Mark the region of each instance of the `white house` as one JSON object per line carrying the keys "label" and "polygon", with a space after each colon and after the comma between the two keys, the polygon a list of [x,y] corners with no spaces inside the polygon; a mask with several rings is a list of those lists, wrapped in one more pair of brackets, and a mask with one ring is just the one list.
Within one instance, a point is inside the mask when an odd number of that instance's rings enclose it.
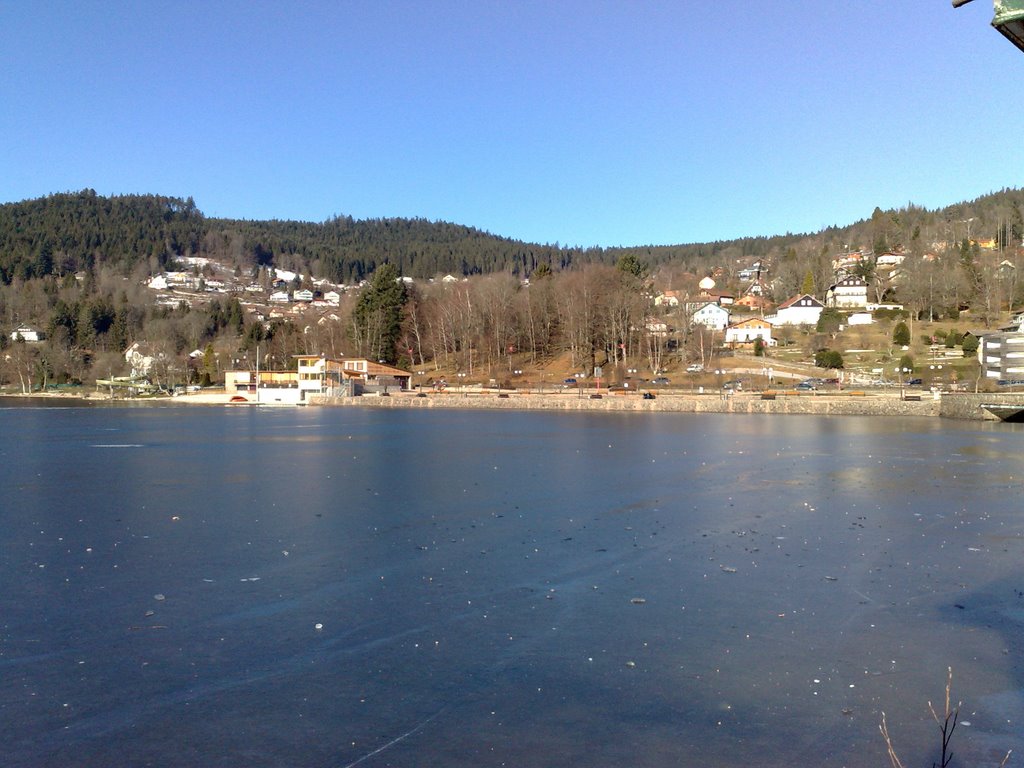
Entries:
{"label": "white house", "polygon": [[670,307],[675,307],[679,306],[679,292],[677,291],[670,290],[657,295],[654,300],[654,305],[659,307],[663,306]]}
{"label": "white house", "polygon": [[728,310],[714,302],[709,302],[704,304],[694,311],[691,316],[691,323],[695,325],[702,325],[710,329],[717,330],[723,330],[729,325],[730,314]]}
{"label": "white house", "polygon": [[874,312],[877,310],[886,310],[899,311],[904,309],[904,305],[896,303],[886,302],[888,303],[869,303],[866,307],[866,311],[870,312]]}
{"label": "white house", "polygon": [[40,331],[24,325],[19,327],[11,333],[10,337],[12,340],[16,340],[20,339],[26,342],[38,342],[43,339],[43,335]]}
{"label": "white house", "polygon": [[131,369],[131,378],[144,378],[148,377],[155,361],[154,356],[146,355],[140,342],[135,342],[125,351],[125,358]]}
{"label": "white house", "polygon": [[831,307],[839,308],[862,309],[867,306],[868,285],[861,277],[851,275],[843,278],[829,288],[826,293],[826,304]]}
{"label": "white house", "polygon": [[278,291],[271,294],[268,299],[270,302],[281,303],[289,303],[290,299],[287,291]]}
{"label": "white house", "polygon": [[757,317],[745,319],[729,325],[725,330],[724,340],[726,344],[737,345],[753,344],[759,338],[765,346],[773,346],[777,343],[771,336],[772,324],[766,320]]}
{"label": "white house", "polygon": [[767,318],[774,326],[783,325],[816,325],[824,306],[820,301],[808,294],[801,294],[791,298],[779,306],[775,315]]}
{"label": "white house", "polygon": [[193,276],[186,272],[173,271],[169,272],[166,272],[163,277],[168,285],[192,286],[194,280]]}
{"label": "white house", "polygon": [[659,318],[650,317],[646,320],[645,325],[647,332],[653,335],[662,337],[667,336],[669,330],[669,326],[664,320]]}
{"label": "white house", "polygon": [[306,302],[313,302],[313,292],[307,289],[303,289],[294,292],[293,296],[295,301]]}
{"label": "white house", "polygon": [[767,271],[762,261],[758,260],[749,267],[739,270],[737,274],[738,279],[743,282],[749,282],[760,279]]}
{"label": "white house", "polygon": [[325,293],[323,298],[325,302],[331,305],[336,306],[340,305],[340,301],[341,295],[336,291],[332,290]]}
{"label": "white house", "polygon": [[879,254],[875,262],[877,267],[886,268],[901,266],[905,259],[905,254],[890,253]]}

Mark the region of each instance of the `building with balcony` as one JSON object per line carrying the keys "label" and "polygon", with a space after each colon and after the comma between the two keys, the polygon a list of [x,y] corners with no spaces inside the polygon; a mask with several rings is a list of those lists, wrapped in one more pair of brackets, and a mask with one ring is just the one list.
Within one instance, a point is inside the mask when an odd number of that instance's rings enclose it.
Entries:
{"label": "building with balcony", "polygon": [[979,334],[978,357],[985,379],[1006,385],[1024,383],[1024,323],[1016,330]]}
{"label": "building with balcony", "polygon": [[307,404],[312,396],[342,397],[374,392],[402,391],[408,389],[412,374],[392,366],[360,358],[330,359],[322,355],[296,355],[296,370],[226,371],[225,376],[225,390],[228,395],[245,398],[249,402],[264,404],[297,405]]}

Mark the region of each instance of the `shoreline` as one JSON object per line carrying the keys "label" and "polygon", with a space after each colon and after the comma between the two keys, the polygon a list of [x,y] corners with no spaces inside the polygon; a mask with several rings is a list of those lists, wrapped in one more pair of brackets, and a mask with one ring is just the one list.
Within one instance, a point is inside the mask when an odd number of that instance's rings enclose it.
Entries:
{"label": "shoreline", "polygon": [[414,394],[392,395],[388,397],[366,396],[355,398],[316,398],[310,404],[350,407],[398,407],[541,411],[647,412],[652,413],[714,413],[737,414],[897,416],[936,417],[940,415],[941,400],[934,400],[931,396],[914,401],[901,399],[898,394],[849,394],[785,393],[781,392],[736,393],[725,397],[720,393],[658,393],[655,399],[643,399],[638,393],[620,394],[601,393],[600,398],[575,393],[535,394],[503,393],[459,393],[431,394],[421,397]]}
{"label": "shoreline", "polygon": [[[408,392],[335,398],[311,395],[308,405],[318,407],[409,408],[434,408],[458,410],[482,410],[706,413],[790,415],[912,417],[999,421],[996,417],[981,408],[982,403],[1006,403],[1024,405],[1024,394],[942,393],[909,393],[903,398],[899,392],[822,392],[801,393],[785,390],[737,393],[726,396],[721,393],[659,392],[654,399],[645,399],[638,393],[618,394],[600,393],[600,397],[580,392],[503,392],[478,390],[463,392]],[[112,399],[100,393],[39,393],[28,395],[5,393],[2,398],[31,399],[51,401],[55,407],[64,400],[94,406],[252,406],[256,403],[229,403],[232,394],[220,389],[177,396],[136,399]],[[261,407],[297,407],[293,405],[260,404]]]}

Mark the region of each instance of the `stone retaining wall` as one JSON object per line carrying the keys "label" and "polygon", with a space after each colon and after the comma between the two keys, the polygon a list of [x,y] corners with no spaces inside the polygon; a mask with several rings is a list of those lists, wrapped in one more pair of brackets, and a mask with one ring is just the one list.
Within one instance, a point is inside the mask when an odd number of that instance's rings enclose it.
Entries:
{"label": "stone retaining wall", "polygon": [[603,395],[601,399],[582,398],[575,394],[510,394],[499,396],[495,393],[439,394],[432,393],[423,397],[405,393],[386,397],[310,398],[310,405],[337,405],[353,407],[391,407],[581,411],[610,411],[832,415],[939,416],[941,402],[927,394],[919,401],[900,400],[899,394],[857,395],[820,395],[816,394],[780,396],[775,399],[762,399],[759,394],[738,394],[725,398],[716,393],[707,395],[659,394],[656,399],[645,400],[637,395]]}
{"label": "stone retaining wall", "polygon": [[1001,403],[1024,406],[1024,394],[1000,394],[948,393],[943,395],[940,412],[942,417],[961,419],[973,419],[997,420],[999,418],[981,408],[983,403]]}

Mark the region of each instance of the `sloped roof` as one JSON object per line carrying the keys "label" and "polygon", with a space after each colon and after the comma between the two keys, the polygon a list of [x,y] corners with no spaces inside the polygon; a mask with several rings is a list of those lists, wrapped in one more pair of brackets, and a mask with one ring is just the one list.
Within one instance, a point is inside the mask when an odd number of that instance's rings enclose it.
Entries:
{"label": "sloped roof", "polygon": [[772,323],[762,318],[755,317],[751,318],[747,318],[736,322],[729,325],[729,328],[738,328],[750,325],[750,326],[763,327],[772,327]]}
{"label": "sloped roof", "polygon": [[809,294],[800,294],[791,298],[779,305],[778,310],[786,309],[794,305],[802,299],[806,298],[811,300],[813,302],[813,306],[823,307],[824,305],[814,297]]}

